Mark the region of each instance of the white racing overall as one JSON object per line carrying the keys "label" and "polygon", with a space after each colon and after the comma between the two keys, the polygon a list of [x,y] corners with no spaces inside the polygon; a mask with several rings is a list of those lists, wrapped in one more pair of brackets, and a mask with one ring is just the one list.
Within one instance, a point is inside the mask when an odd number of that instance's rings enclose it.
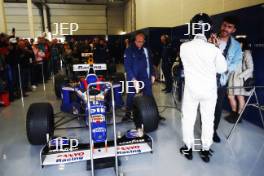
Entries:
{"label": "white racing overall", "polygon": [[209,150],[212,144],[214,120],[214,114],[217,97],[217,85],[216,74],[225,72],[227,69],[227,65],[226,61],[219,48],[215,47],[215,45],[208,43],[205,36],[201,34],[197,34],[193,40],[182,44],[180,50],[180,55],[183,64],[185,77],[185,85],[183,101],[182,108],[182,123],[183,141],[188,148],[193,148],[194,142],[194,126],[196,119],[198,107],[200,103],[200,107],[202,126],[202,136],[201,134],[202,148],[205,150]]}

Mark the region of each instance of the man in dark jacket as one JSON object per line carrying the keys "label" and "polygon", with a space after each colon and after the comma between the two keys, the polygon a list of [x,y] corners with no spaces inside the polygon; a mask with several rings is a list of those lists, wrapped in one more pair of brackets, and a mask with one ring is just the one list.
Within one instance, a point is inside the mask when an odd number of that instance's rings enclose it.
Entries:
{"label": "man in dark jacket", "polygon": [[104,40],[102,39],[100,39],[98,44],[96,44],[93,51],[94,55],[94,62],[97,63],[106,63],[108,58],[108,49],[106,45]]}
{"label": "man in dark jacket", "polygon": [[135,37],[135,42],[125,50],[124,58],[125,70],[127,74],[127,81],[131,81],[131,85],[128,86],[133,86],[133,83],[135,88],[129,87],[129,92],[127,95],[127,100],[126,104],[127,108],[127,112],[125,117],[123,120],[129,119],[131,114],[130,112],[132,109],[133,103],[133,99],[137,90],[136,91],[138,83],[139,84],[138,80],[144,82],[143,94],[149,96],[153,96],[152,91],[152,83],[154,83],[155,79],[155,75],[152,61],[150,57],[149,51],[144,47],[143,47],[145,40],[145,35],[142,33],[137,33]]}
{"label": "man in dark jacket", "polygon": [[9,41],[10,45],[9,46],[9,53],[8,53],[6,61],[8,65],[8,86],[9,95],[10,97],[10,101],[14,101],[15,98],[19,98],[20,97],[19,88],[19,79],[18,72],[19,56],[19,52],[16,38],[10,38]]}
{"label": "man in dark jacket", "polygon": [[[95,44],[93,52],[94,56],[93,54],[94,62],[97,63],[107,63],[108,65],[109,59],[109,52],[108,48],[104,39],[100,39],[98,44]],[[100,70],[96,72],[99,76],[100,75],[106,76],[106,71],[102,70]]]}
{"label": "man in dark jacket", "polygon": [[162,71],[164,75],[165,79],[165,83],[166,87],[161,91],[165,91],[165,93],[170,93],[172,89],[172,79],[171,70],[173,62],[172,57],[173,59],[173,51],[172,46],[169,40],[169,36],[167,35],[162,35],[161,37],[162,49],[161,53],[162,63]]}
{"label": "man in dark jacket", "polygon": [[22,86],[23,92],[23,96],[28,96],[25,94],[27,91],[31,91],[31,87],[30,89],[29,85],[31,81],[30,78],[30,61],[31,55],[30,51],[26,48],[26,42],[23,40],[19,40],[18,45],[19,56],[19,60],[21,71],[20,69],[21,73]]}

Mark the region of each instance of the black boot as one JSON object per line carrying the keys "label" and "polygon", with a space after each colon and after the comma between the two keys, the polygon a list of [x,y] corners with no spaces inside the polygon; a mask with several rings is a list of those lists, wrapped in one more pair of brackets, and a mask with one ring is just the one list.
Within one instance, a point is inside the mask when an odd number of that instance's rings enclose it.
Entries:
{"label": "black boot", "polygon": [[192,160],[193,158],[192,151],[191,147],[189,150],[188,147],[186,145],[180,148],[180,153],[184,155],[186,159],[187,158],[188,160]]}
{"label": "black boot", "polygon": [[210,156],[211,158],[212,154],[211,152],[213,151],[209,150],[201,150],[199,153],[202,160],[207,163],[210,161]]}
{"label": "black boot", "polygon": [[225,120],[230,123],[232,124],[236,123],[236,122],[238,118],[238,114],[239,113],[232,111],[229,115],[225,117]]}
{"label": "black boot", "polygon": [[213,141],[216,143],[220,143],[221,141],[221,140],[216,131],[215,130],[213,137]]}
{"label": "black boot", "polygon": [[125,115],[122,119],[123,122],[130,121],[132,121],[132,113],[129,111],[127,111]]}

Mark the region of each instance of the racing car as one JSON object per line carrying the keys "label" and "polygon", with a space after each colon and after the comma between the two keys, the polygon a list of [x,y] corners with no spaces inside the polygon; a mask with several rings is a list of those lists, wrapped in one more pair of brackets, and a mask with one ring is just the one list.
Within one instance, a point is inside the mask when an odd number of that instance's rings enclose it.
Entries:
{"label": "racing car", "polygon": [[[152,152],[152,137],[145,133],[139,133],[137,129],[143,129],[144,132],[150,132],[158,129],[159,119],[158,110],[154,98],[145,96],[136,96],[134,100],[133,119],[136,129],[129,130],[123,135],[117,135],[116,126],[116,102],[122,94],[118,91],[121,85],[114,82],[105,81],[102,77],[96,75],[96,70],[106,70],[106,64],[94,64],[90,58],[87,64],[78,64],[73,67],[73,71],[88,71],[85,78],[80,77],[79,82],[69,82],[64,79],[60,83],[61,111],[66,114],[74,117],[85,122],[85,128],[89,128],[88,135],[90,139],[90,143],[79,143],[77,139],[71,139],[67,137],[54,136],[54,132],[58,127],[61,119],[56,121],[59,113],[54,114],[53,106],[49,103],[35,103],[31,104],[28,110],[26,123],[27,137],[30,144],[35,145],[44,145],[40,153],[40,162],[42,167],[49,165],[63,164],[81,161],[91,161],[88,167],[93,173],[95,168],[114,167],[118,176],[118,156],[124,156]],[[114,137],[110,140],[107,132],[108,118],[112,119]]]}

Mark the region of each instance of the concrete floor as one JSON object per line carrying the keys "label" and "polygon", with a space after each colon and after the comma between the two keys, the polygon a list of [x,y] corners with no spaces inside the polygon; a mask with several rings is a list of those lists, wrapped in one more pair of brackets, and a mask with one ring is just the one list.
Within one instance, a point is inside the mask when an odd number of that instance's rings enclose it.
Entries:
{"label": "concrete floor", "polygon": [[[122,162],[121,170],[127,176],[161,176],[174,175],[195,176],[199,175],[206,176],[264,176],[264,131],[261,129],[245,121],[239,125],[230,141],[226,141],[225,138],[232,126],[222,119],[219,130],[219,134],[222,139],[222,143],[213,145],[214,154],[209,164],[204,163],[200,158],[198,153],[194,153],[194,159],[191,161],[186,160],[179,152],[179,148],[182,147],[180,113],[178,110],[170,108],[165,110],[162,114],[167,120],[161,124],[158,130],[150,134],[154,140],[154,153],[125,157],[121,158]],[[26,137],[25,122],[26,113],[30,103],[43,101],[52,103],[56,112],[58,112],[60,101],[56,99],[53,90],[53,85],[51,81],[46,85],[46,92],[40,84],[35,92],[30,93],[30,96],[24,99],[25,104],[24,108],[20,100],[13,102],[11,106],[4,108],[0,108],[0,176],[83,176],[90,175],[90,171],[86,171],[86,162],[75,163],[66,165],[46,167],[42,169],[40,168],[39,157],[40,146],[31,146],[28,142]],[[164,87],[157,82],[154,87],[155,96],[157,100],[157,104],[163,106],[163,105],[174,106],[171,95],[164,95],[160,90]],[[57,134],[76,137],[83,140],[87,140],[87,130],[83,129],[78,130],[64,131],[58,131]],[[105,175],[110,176],[114,175],[113,169],[96,170],[96,175]],[[132,123],[117,126],[120,131],[133,127]],[[161,106],[160,110],[164,109]]]}

